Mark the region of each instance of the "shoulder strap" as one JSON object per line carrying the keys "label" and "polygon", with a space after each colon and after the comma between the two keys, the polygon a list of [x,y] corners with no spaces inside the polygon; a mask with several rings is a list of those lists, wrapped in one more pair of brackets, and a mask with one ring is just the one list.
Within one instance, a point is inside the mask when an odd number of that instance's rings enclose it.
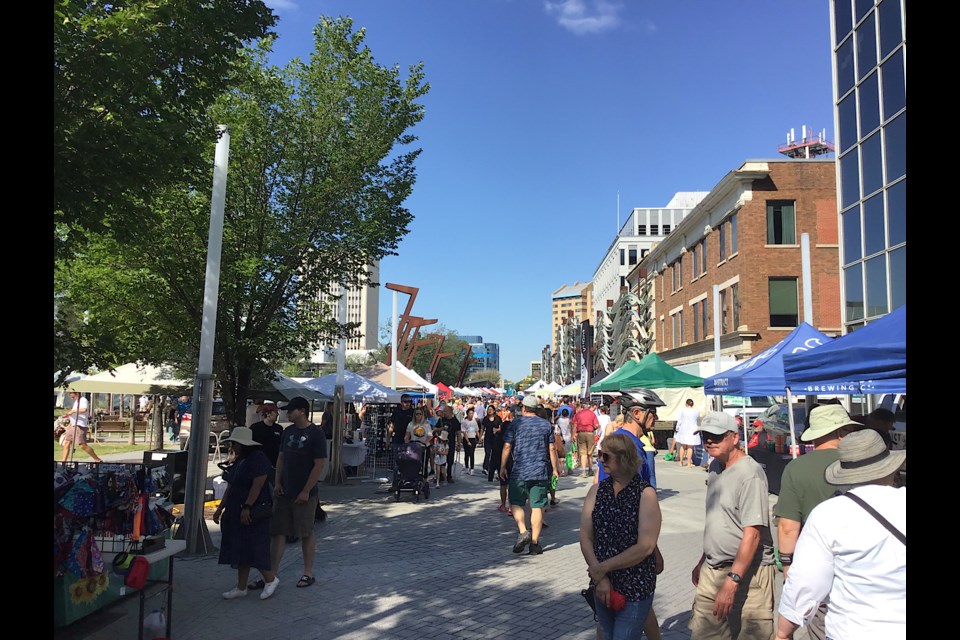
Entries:
{"label": "shoulder strap", "polygon": [[839,494],[849,498],[858,504],[869,513],[895,536],[899,540],[906,546],[906,539],[905,535],[895,528],[892,524],[861,498],[849,492]]}

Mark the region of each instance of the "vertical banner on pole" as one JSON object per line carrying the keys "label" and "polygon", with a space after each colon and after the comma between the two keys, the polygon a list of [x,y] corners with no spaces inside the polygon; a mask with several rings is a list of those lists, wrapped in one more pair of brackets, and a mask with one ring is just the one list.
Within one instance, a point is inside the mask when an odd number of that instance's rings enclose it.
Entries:
{"label": "vertical banner on pole", "polygon": [[590,394],[590,384],[592,368],[592,363],[593,329],[588,320],[583,320],[580,326],[580,337],[581,373],[580,377],[581,385],[581,397],[585,398],[589,398]]}

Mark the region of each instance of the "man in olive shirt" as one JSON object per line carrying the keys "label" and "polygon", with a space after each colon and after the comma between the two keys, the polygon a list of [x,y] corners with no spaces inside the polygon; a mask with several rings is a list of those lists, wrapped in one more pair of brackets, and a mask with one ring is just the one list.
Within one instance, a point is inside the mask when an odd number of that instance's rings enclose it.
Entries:
{"label": "man in olive shirt", "polygon": [[[814,443],[814,450],[793,460],[786,465],[781,481],[780,493],[776,508],[777,518],[778,545],[785,581],[793,560],[793,554],[803,525],[814,507],[833,496],[835,492],[847,488],[829,484],[825,481],[825,469],[839,458],[838,444],[844,435],[860,428],[860,424],[853,420],[841,405],[820,405],[811,410],[807,419],[808,427],[800,436],[801,441]],[[826,607],[825,601],[808,626],[809,637],[819,640],[825,640],[824,626]]]}

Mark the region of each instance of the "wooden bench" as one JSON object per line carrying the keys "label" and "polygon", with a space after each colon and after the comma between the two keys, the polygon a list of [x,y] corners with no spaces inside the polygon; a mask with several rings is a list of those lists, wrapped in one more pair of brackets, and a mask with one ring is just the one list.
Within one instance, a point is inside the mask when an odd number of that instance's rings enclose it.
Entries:
{"label": "wooden bench", "polygon": [[[122,436],[128,436],[130,432],[130,424],[129,420],[102,420],[97,422],[93,433],[98,440],[110,434],[118,434]],[[141,437],[145,443],[147,439],[148,421],[134,421],[134,438]]]}

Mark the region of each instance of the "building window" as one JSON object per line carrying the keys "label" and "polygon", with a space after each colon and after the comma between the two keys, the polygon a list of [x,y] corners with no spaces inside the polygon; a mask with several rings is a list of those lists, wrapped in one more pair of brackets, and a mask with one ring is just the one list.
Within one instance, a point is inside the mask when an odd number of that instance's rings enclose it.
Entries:
{"label": "building window", "polygon": [[700,262],[697,255],[698,251],[698,245],[694,245],[691,252],[692,256],[692,271],[691,269],[692,276],[692,280],[694,280],[698,277],[699,273],[698,271]]}
{"label": "building window", "polygon": [[732,316],[733,320],[731,329],[735,331],[739,330],[740,322],[740,312],[739,289],[739,284],[736,283],[730,286],[731,297]]}
{"label": "building window", "polygon": [[769,321],[771,327],[798,327],[799,307],[797,281],[797,277],[771,277],[768,282],[769,302]]}
{"label": "building window", "polygon": [[651,225],[651,235],[659,235],[659,225]]}
{"label": "building window", "polygon": [[701,303],[700,313],[701,315],[701,322],[703,330],[703,339],[706,339],[709,333],[709,308],[708,303],[705,298]]}
{"label": "building window", "polygon": [[647,235],[647,225],[638,225],[637,235]]}
{"label": "building window", "polygon": [[731,247],[730,252],[732,256],[738,252],[738,214],[733,214],[730,219],[730,225]]}
{"label": "building window", "polygon": [[767,245],[796,245],[795,201],[769,201],[766,207],[767,233]]}
{"label": "building window", "polygon": [[708,262],[707,253],[707,243],[705,237],[700,243],[701,269],[701,275],[705,275],[707,272],[707,266]]}
{"label": "building window", "polygon": [[665,349],[666,347],[665,341],[666,337],[665,320],[664,318],[661,318],[661,331],[659,336],[655,336],[655,340],[660,349]]}
{"label": "building window", "polygon": [[663,232],[662,230],[663,235],[668,235],[671,231],[671,229],[670,225],[663,225]]}
{"label": "building window", "polygon": [[624,276],[620,276],[620,287],[623,288],[627,286],[626,283],[626,279]]}
{"label": "building window", "polygon": [[727,255],[726,252],[726,224],[722,222],[719,226],[719,261],[721,262],[725,260]]}
{"label": "building window", "polygon": [[694,342],[698,342],[701,338],[700,333],[700,319],[699,306],[705,303],[702,301],[693,304],[694,326],[693,330],[694,332],[693,338]]}
{"label": "building window", "polygon": [[671,316],[672,342],[670,347],[674,348],[678,347],[679,343],[678,336],[678,318],[677,313]]}
{"label": "building window", "polygon": [[728,333],[728,320],[727,293],[727,289],[724,289],[719,292],[719,302],[721,321],[720,331],[721,335]]}
{"label": "building window", "polygon": [[678,269],[677,288],[680,289],[682,288],[682,279],[683,259],[683,255],[678,257],[677,265]]}
{"label": "building window", "polygon": [[681,309],[678,313],[679,337],[679,342],[681,346],[683,343],[684,329],[684,325],[683,310]]}
{"label": "building window", "polygon": [[637,250],[635,246],[630,246],[628,254],[628,264],[632,266],[637,263]]}
{"label": "building window", "polygon": [[625,250],[620,248],[619,253],[620,265],[623,266],[625,265]]}

